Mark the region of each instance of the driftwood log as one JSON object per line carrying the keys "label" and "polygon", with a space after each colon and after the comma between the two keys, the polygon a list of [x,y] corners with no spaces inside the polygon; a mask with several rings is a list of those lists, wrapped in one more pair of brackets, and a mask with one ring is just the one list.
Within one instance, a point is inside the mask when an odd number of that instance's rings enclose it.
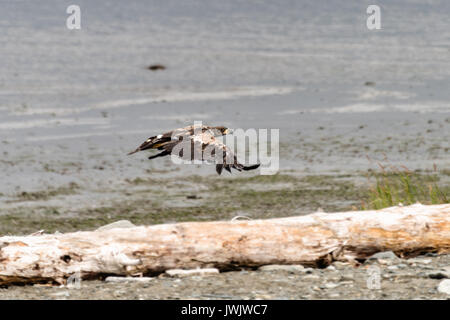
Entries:
{"label": "driftwood log", "polygon": [[320,267],[325,266],[336,260],[362,261],[376,252],[390,250],[403,257],[410,257],[427,252],[448,253],[450,249],[450,204],[427,206],[418,204],[406,207],[393,207],[377,211],[359,211],[332,213],[319,212],[304,216],[260,220],[199,222],[191,222],[74,233],[0,237],[0,285],[24,283],[48,283],[64,284],[71,275],[77,273],[84,279],[102,278],[107,275],[153,275],[175,268],[198,268],[214,267],[224,270],[256,267],[269,264],[300,264]]}

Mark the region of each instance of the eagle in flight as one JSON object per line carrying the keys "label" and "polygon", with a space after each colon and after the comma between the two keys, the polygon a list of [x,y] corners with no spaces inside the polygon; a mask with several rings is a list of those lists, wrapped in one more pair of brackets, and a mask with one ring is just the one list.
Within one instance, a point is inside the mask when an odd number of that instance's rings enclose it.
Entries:
{"label": "eagle in flight", "polygon": [[[220,175],[224,169],[231,173],[231,168],[235,169],[239,171],[245,170],[246,171],[256,169],[261,165],[259,164],[245,166],[238,162],[236,156],[231,149],[222,142],[216,139],[216,137],[223,136],[231,133],[231,130],[223,126],[218,126],[193,125],[177,129],[155,136],[150,137],[145,141],[136,149],[128,154],[129,155],[136,153],[140,151],[154,149],[163,151],[148,158],[151,159],[173,154],[187,160],[199,160],[216,163],[216,172]],[[191,152],[185,152],[186,150]]]}

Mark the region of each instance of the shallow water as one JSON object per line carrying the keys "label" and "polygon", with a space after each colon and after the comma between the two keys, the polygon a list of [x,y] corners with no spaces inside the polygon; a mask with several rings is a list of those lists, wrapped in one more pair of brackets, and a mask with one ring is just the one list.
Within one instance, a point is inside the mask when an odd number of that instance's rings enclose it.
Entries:
{"label": "shallow water", "polygon": [[[172,1],[77,1],[82,12],[81,30],[68,30],[65,26],[67,2],[46,1],[1,1],[0,26],[0,140],[2,182],[0,192],[9,195],[20,191],[68,184],[71,180],[83,185],[107,186],[128,177],[146,175],[145,170],[169,169],[161,175],[215,174],[213,168],[178,167],[161,158],[150,163],[140,154],[130,157],[123,155],[149,136],[199,120],[209,124],[225,125],[235,128],[280,128],[281,171],[324,172],[365,170],[374,164],[366,159],[382,160],[386,157],[395,164],[403,164],[411,168],[449,168],[450,70],[450,3],[446,1],[392,1],[381,6],[382,30],[370,31],[366,28],[366,11],[369,1],[316,1],[309,3],[297,1]],[[151,71],[146,67],[156,63],[165,65],[167,70]]]}

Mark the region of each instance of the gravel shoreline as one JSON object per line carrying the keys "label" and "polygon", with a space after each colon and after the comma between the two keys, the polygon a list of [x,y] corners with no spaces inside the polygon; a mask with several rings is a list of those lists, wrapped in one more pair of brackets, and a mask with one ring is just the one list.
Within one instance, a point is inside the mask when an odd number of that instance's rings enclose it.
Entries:
{"label": "gravel shoreline", "polygon": [[[41,285],[25,286],[15,286],[0,289],[0,299],[147,299],[241,299],[245,300],[262,299],[396,299],[450,299],[449,281],[450,275],[450,255],[438,255],[430,253],[410,259],[400,259],[391,252],[377,253],[357,268],[346,262],[336,262],[324,269],[316,269],[299,266],[265,266],[255,270],[247,270],[180,277],[163,274],[157,277],[145,278],[138,281],[113,282],[99,281],[81,281],[78,286],[45,286]],[[438,290],[447,290],[447,294]]]}

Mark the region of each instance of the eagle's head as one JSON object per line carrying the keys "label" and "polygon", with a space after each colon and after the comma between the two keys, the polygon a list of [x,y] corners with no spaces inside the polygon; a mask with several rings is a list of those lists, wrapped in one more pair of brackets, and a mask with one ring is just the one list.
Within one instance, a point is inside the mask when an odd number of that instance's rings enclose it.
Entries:
{"label": "eagle's head", "polygon": [[232,129],[222,126],[218,126],[211,128],[214,129],[218,134],[219,135],[225,135],[232,134]]}

